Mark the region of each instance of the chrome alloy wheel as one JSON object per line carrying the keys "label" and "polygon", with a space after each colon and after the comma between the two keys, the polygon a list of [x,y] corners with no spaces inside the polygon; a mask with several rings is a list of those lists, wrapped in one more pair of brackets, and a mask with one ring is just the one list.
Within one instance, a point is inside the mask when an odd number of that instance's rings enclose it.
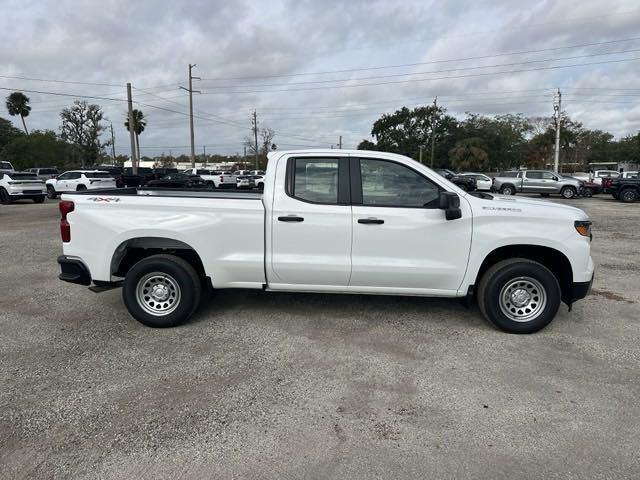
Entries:
{"label": "chrome alloy wheel", "polygon": [[146,275],[139,280],[136,290],[136,299],[138,304],[143,310],[152,315],[159,316],[164,316],[170,314],[178,307],[181,297],[181,291],[179,286],[175,279],[166,273],[153,272]]}
{"label": "chrome alloy wheel", "polygon": [[530,277],[517,277],[506,284],[500,292],[499,303],[502,313],[510,319],[517,322],[528,322],[534,320],[543,312],[546,305],[547,295],[543,286],[536,280]]}

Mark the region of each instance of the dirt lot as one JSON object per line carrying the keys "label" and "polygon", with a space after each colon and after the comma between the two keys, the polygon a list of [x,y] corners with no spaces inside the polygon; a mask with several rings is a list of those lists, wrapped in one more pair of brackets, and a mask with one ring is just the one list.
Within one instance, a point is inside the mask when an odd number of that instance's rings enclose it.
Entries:
{"label": "dirt lot", "polygon": [[61,252],[56,203],[0,205],[0,477],[5,478],[429,478],[639,478],[640,467],[640,204],[625,205],[603,197],[569,202],[586,210],[594,221],[593,255],[597,269],[593,293],[568,313],[566,306],[547,330],[531,336],[515,336],[499,332],[484,322],[476,308],[467,310],[456,301],[434,299],[242,292],[217,292],[186,327],[154,331],[135,322],[123,308],[119,289],[100,294],[58,281],[56,258]]}

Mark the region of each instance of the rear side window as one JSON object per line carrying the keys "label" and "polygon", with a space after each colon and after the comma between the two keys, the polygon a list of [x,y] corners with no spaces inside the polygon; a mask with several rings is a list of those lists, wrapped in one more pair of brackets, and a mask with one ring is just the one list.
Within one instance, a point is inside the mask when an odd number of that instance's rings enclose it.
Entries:
{"label": "rear side window", "polygon": [[290,194],[294,197],[306,201],[315,203],[338,204],[338,159],[309,159],[299,158],[293,160],[293,184],[290,188]]}
{"label": "rear side window", "polygon": [[0,169],[11,170],[13,170],[11,163],[7,162],[0,162]]}
{"label": "rear side window", "polygon": [[532,171],[526,173],[526,177],[529,179],[542,179],[543,175],[542,176],[542,172],[536,172]]}
{"label": "rear side window", "polygon": [[436,206],[439,196],[439,187],[415,171],[403,165],[390,161],[370,159],[360,159],[360,170],[362,182],[362,201],[364,206],[388,206],[413,208],[422,207],[432,208]]}

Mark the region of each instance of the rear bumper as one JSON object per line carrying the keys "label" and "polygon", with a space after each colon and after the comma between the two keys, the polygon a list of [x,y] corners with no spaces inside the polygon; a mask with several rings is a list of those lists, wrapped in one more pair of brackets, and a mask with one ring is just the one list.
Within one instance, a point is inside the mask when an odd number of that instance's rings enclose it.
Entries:
{"label": "rear bumper", "polygon": [[61,272],[58,279],[68,282],[87,286],[91,284],[92,279],[89,271],[85,265],[81,260],[63,255],[58,257],[57,262],[60,264]]}

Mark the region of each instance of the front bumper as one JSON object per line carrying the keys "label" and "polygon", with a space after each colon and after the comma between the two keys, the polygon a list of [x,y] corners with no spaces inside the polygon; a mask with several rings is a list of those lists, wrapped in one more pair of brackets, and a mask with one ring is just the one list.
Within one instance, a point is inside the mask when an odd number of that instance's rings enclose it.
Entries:
{"label": "front bumper", "polygon": [[61,280],[68,282],[87,286],[91,284],[92,281],[90,273],[86,266],[81,260],[63,255],[58,257],[57,261],[61,268],[61,272],[58,277]]}
{"label": "front bumper", "polygon": [[570,305],[574,302],[581,299],[585,298],[589,293],[592,287],[594,276],[593,274],[590,281],[584,282],[573,282],[571,286],[571,291],[569,292],[570,298],[567,299],[567,303]]}

